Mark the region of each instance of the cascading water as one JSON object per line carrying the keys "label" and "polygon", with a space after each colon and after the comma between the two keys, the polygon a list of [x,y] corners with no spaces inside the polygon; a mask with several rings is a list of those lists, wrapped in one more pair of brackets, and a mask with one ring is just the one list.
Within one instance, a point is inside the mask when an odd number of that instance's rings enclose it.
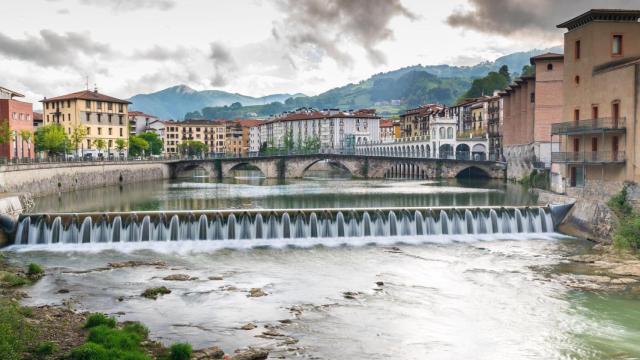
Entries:
{"label": "cascading water", "polygon": [[528,207],[524,208],[423,208],[397,209],[369,209],[279,210],[207,211],[196,214],[190,212],[164,213],[24,215],[22,215],[15,236],[14,245],[54,244],[61,243],[73,244],[162,241],[213,240],[256,240],[327,238],[363,238],[414,237],[444,235],[506,234],[515,233],[546,233],[555,231],[549,207]]}

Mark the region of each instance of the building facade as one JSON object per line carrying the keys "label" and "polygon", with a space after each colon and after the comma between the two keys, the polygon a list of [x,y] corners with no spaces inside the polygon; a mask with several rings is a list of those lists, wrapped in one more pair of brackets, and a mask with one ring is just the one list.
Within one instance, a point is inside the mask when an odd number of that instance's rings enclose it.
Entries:
{"label": "building facade", "polygon": [[151,123],[158,121],[158,117],[153,115],[149,115],[139,111],[129,111],[128,115],[130,130],[130,135],[135,135],[139,134],[143,132],[148,128]]}
{"label": "building facade", "polygon": [[33,158],[35,154],[33,143],[33,108],[31,103],[23,102],[16,99],[24,97],[24,95],[8,89],[0,87],[0,124],[8,128],[10,135],[9,139],[3,139],[3,143],[0,144],[0,158],[11,159],[18,159]]}
{"label": "building facade", "polygon": [[640,108],[640,10],[591,10],[557,26],[568,30],[564,35],[565,56],[564,61],[564,81],[563,85],[564,105],[561,121],[553,125],[551,131],[558,144],[558,150],[552,153],[552,163],[558,175],[552,179],[552,189],[578,196],[583,191],[596,191],[603,194],[619,191],[624,181],[640,181],[640,170],[636,164],[640,149],[637,137]]}
{"label": "building facade", "polygon": [[551,166],[552,143],[551,134],[551,124],[558,121],[562,117],[563,105],[563,78],[564,74],[563,55],[559,54],[548,53],[530,58],[531,64],[535,70],[535,75],[520,77],[499,94],[503,102],[503,130],[502,139],[503,155],[507,165],[507,178],[515,180],[519,180],[530,174],[534,169],[543,170],[549,170]]}
{"label": "building facade", "polygon": [[226,125],[224,121],[203,120],[186,120],[182,121],[164,121],[164,134],[163,141],[165,145],[164,149],[166,155],[177,155],[181,153],[180,145],[188,141],[198,141],[204,143],[207,147],[207,155],[214,156],[219,156],[225,153],[225,149],[227,129]]}
{"label": "building facade", "polygon": [[376,142],[380,141],[380,118],[375,114],[375,110],[360,110],[352,112],[344,112],[337,110],[328,110],[320,111],[312,109],[301,109],[281,115],[250,128],[250,152],[257,153],[262,148],[274,148],[283,149],[289,145],[295,149],[303,147],[306,142],[317,141],[321,151],[354,151],[356,145],[365,143]]}
{"label": "building facade", "polygon": [[[96,156],[100,153],[111,153],[115,148],[116,140],[121,139],[127,141],[129,137],[128,110],[129,101],[119,99],[93,91],[87,90],[42,100],[44,125],[59,124],[70,137],[75,128],[85,128],[87,134],[78,145],[78,156],[89,154]],[[106,147],[103,151],[96,148],[95,143],[97,139],[104,139]]]}

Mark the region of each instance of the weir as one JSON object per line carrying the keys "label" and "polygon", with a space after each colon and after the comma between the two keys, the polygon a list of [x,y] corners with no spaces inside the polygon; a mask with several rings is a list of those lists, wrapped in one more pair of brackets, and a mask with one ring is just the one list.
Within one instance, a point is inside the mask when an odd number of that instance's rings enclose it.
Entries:
{"label": "weir", "polygon": [[309,209],[191,211],[94,213],[26,214],[19,217],[13,237],[13,245],[111,243],[157,241],[233,240],[249,240],[328,238],[362,238],[413,237],[442,235],[531,233],[552,233],[557,224],[554,219],[562,219],[568,208],[538,207],[461,207],[411,208]]}

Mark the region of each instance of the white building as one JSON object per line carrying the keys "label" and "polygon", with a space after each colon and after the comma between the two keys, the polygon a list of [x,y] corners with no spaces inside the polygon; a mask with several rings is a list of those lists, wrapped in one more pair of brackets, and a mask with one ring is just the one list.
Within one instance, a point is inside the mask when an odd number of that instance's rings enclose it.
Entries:
{"label": "white building", "polygon": [[352,112],[344,112],[337,110],[331,110],[319,111],[311,109],[300,109],[300,110],[278,116],[261,124],[251,127],[249,138],[250,152],[255,153],[259,152],[262,147],[285,148],[286,139],[290,138],[294,149],[302,147],[305,142],[312,139],[317,139],[320,145],[320,151],[333,151],[354,150],[357,145],[380,141],[380,117],[376,116],[375,110],[360,110]]}
{"label": "white building", "polygon": [[128,115],[129,115],[130,132],[131,135],[136,135],[146,131],[145,129],[149,127],[151,123],[158,122],[159,118],[153,115],[149,115],[139,111],[130,111]]}

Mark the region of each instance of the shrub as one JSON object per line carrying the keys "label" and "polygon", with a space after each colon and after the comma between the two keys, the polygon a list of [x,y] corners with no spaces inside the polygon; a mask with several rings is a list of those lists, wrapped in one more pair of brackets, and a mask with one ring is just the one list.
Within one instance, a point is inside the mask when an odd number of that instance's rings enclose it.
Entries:
{"label": "shrub", "polygon": [[187,360],[191,358],[192,350],[192,346],[187,343],[175,343],[170,348],[170,353],[169,360]]}
{"label": "shrub", "polygon": [[3,300],[0,299],[0,357],[4,360],[17,360],[22,359],[22,354],[27,348],[33,337],[33,328],[25,321],[24,317],[21,313],[21,308],[16,303]]}
{"label": "shrub", "polygon": [[123,331],[137,334],[141,336],[142,338],[146,338],[148,336],[149,332],[148,328],[145,326],[138,322],[129,322],[131,323],[126,323],[123,328]]}
{"label": "shrub", "polygon": [[87,341],[101,345],[107,349],[114,349],[126,351],[133,351],[137,350],[142,339],[140,335],[136,333],[115,329],[105,325],[99,325],[91,329]]}
{"label": "shrub", "polygon": [[624,186],[623,189],[612,197],[607,203],[610,208],[620,216],[625,216],[630,214],[634,211],[631,206],[627,200],[627,190]]}
{"label": "shrub", "polygon": [[172,291],[170,290],[164,286],[160,286],[162,287],[152,288],[147,289],[140,295],[146,298],[152,299],[156,300],[159,295],[169,294]]}
{"label": "shrub", "polygon": [[101,313],[95,313],[89,315],[83,328],[91,328],[102,325],[110,328],[114,328],[116,326],[116,322],[115,318],[111,317],[107,317],[107,316]]}
{"label": "shrub", "polygon": [[615,232],[614,237],[614,244],[617,248],[624,249],[628,249],[637,252],[640,248],[640,215],[632,214],[621,219]]}
{"label": "shrub", "polygon": [[74,349],[71,353],[69,357],[72,360],[110,360],[109,353],[103,346],[94,343],[88,342]]}
{"label": "shrub", "polygon": [[58,346],[54,342],[48,341],[46,341],[41,343],[34,349],[34,353],[35,353],[37,357],[42,358],[48,356],[46,355],[51,355],[57,351],[58,351]]}
{"label": "shrub", "polygon": [[38,264],[34,263],[30,263],[28,266],[27,270],[27,274],[30,276],[33,276],[40,275],[44,272],[43,270]]}

